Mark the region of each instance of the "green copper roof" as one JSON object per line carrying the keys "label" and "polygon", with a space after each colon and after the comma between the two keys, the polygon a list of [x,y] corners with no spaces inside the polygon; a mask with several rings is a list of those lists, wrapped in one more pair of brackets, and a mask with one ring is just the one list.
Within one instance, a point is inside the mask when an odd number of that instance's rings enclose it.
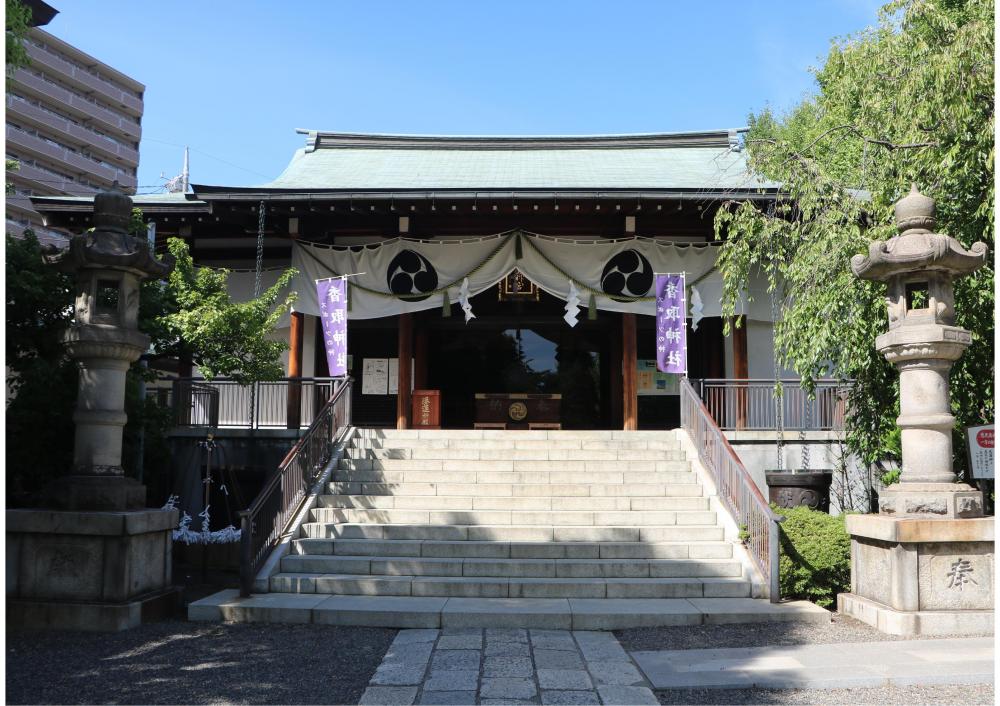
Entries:
{"label": "green copper roof", "polygon": [[711,132],[628,135],[528,137],[482,137],[382,135],[305,131],[308,146],[297,151],[283,173],[270,183],[241,189],[195,185],[198,195],[230,191],[258,191],[279,190],[289,192],[334,191],[364,192],[381,191],[478,191],[542,190],[565,191],[635,190],[728,191],[774,187],[748,174],[745,156],[740,147],[737,129]]}

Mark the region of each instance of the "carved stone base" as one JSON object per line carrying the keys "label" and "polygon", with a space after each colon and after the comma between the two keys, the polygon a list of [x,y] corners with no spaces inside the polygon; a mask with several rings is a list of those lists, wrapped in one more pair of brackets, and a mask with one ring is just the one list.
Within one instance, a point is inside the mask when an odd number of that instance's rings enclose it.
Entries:
{"label": "carved stone base", "polygon": [[7,510],[6,516],[7,621],[16,620],[20,627],[96,630],[119,630],[133,626],[162,600],[172,589],[172,530],[178,522],[178,510],[142,510],[130,512],[64,512],[49,510]]}
{"label": "carved stone base", "polygon": [[146,487],[133,479],[120,476],[68,476],[57,479],[45,491],[48,504],[57,509],[71,511],[120,511],[144,509],[146,505]]}
{"label": "carved stone base", "polygon": [[952,519],[978,518],[983,516],[983,493],[968,485],[959,483],[911,483],[893,484],[879,493],[880,514],[897,517],[914,517]]}
{"label": "carved stone base", "polygon": [[946,634],[983,633],[986,613],[991,626],[994,606],[994,518],[958,519],[929,519],[888,517],[881,515],[849,515],[846,519],[847,530],[851,537],[851,592],[837,600],[841,611],[891,634]]}
{"label": "carved stone base", "polygon": [[990,635],[994,633],[994,614],[993,610],[971,611],[897,611],[883,604],[849,593],[838,595],[838,612],[866,623],[887,634],[896,635]]}
{"label": "carved stone base", "polygon": [[180,614],[182,589],[171,587],[124,603],[98,603],[58,601],[7,600],[7,627],[15,629],[93,631],[104,632],[116,632],[137,627],[146,622],[171,618]]}

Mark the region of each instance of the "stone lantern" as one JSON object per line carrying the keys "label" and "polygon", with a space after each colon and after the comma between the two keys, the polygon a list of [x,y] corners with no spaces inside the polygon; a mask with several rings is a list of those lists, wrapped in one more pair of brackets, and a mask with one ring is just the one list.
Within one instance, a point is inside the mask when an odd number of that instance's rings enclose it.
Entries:
{"label": "stone lantern", "polygon": [[69,477],[61,479],[51,498],[55,505],[67,509],[118,510],[145,507],[145,488],[136,481],[125,478],[121,464],[126,374],[130,365],[149,347],[149,337],[138,330],[139,287],[142,279],[166,277],[174,263],[156,259],[146,243],[132,237],[127,233],[133,200],[118,189],[116,182],[112,189],[94,196],[93,232],[72,239],[68,248],[46,257],[47,263],[75,277],[75,322],[63,337],[69,354],[80,366],[77,405],[74,420],[76,426],[73,465]]}
{"label": "stone lantern", "polygon": [[878,515],[849,515],[846,526],[852,538],[852,591],[840,596],[840,610],[894,634],[934,634],[978,632],[993,626],[993,518],[983,518],[982,492],[958,481],[952,467],[952,435],[956,419],[950,412],[949,376],[952,365],[971,343],[971,333],[955,324],[954,278],[975,272],[986,263],[987,245],[978,241],[968,251],[951,236],[934,233],[935,201],[919,193],[915,187],[894,206],[899,236],[871,244],[868,255],[855,255],[850,263],[854,274],[863,279],[886,282],[889,331],[876,338],[877,349],[899,369],[902,464],[899,483],[882,490]]}
{"label": "stone lantern", "polygon": [[73,238],[65,250],[46,253],[46,262],[75,277],[75,321],[63,337],[69,354],[80,365],[73,462],[69,474],[55,481],[47,490],[48,504],[56,510],[7,510],[8,622],[21,627],[112,630],[135,626],[146,616],[171,609],[177,593],[171,586],[172,529],[177,525],[177,510],[146,509],[145,486],[124,476],[121,464],[126,376],[129,367],[148,347],[150,338],[138,330],[139,287],[143,278],[162,278],[170,272],[174,262],[155,259],[148,244],[127,234],[133,201],[115,186],[109,191],[97,194],[94,200],[93,231]]}
{"label": "stone lantern", "polygon": [[914,185],[909,195],[896,203],[895,212],[899,235],[885,242],[871,243],[868,256],[858,255],[852,258],[852,270],[859,278],[886,282],[889,331],[876,338],[877,349],[900,370],[900,415],[897,422],[901,429],[902,465],[899,484],[883,492],[879,511],[886,514],[922,515],[952,517],[982,517],[982,494],[966,485],[957,485],[952,466],[952,436],[955,420],[950,411],[949,376],[952,365],[971,343],[971,332],[955,325],[955,307],[952,279],[976,271],[986,263],[987,246],[979,241],[968,251],[953,237],[934,233],[935,201],[919,193]]}

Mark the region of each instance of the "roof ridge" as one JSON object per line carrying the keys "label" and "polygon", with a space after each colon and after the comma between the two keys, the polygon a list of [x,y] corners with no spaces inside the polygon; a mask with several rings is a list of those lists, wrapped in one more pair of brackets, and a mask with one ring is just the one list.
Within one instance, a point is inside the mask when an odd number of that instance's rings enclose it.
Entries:
{"label": "roof ridge", "polygon": [[538,149],[613,149],[663,147],[690,147],[727,148],[739,143],[739,136],[746,128],[667,133],[643,133],[596,135],[494,135],[433,135],[333,132],[297,129],[297,133],[307,135],[306,150],[347,148],[378,149],[495,150]]}

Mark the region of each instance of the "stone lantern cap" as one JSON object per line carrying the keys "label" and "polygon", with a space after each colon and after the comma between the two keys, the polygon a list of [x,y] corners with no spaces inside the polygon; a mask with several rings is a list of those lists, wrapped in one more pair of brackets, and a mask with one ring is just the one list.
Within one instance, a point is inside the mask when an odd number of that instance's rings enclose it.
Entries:
{"label": "stone lantern cap", "polygon": [[988,248],[984,242],[977,242],[968,251],[953,237],[932,232],[935,225],[935,201],[919,192],[914,184],[909,195],[897,202],[895,208],[897,228],[900,234],[886,241],[878,241],[870,243],[868,255],[855,255],[851,260],[851,268],[855,275],[862,279],[884,281],[894,276],[919,271],[932,271],[947,272],[955,276],[968,274],[981,268],[986,262]]}
{"label": "stone lantern cap", "polygon": [[65,272],[74,272],[82,269],[103,268],[128,270],[141,277],[161,279],[173,269],[173,256],[166,255],[163,260],[158,259],[150,249],[147,242],[129,235],[127,230],[132,211],[132,199],[120,189],[117,180],[109,190],[97,194],[94,199],[93,223],[95,227],[92,231],[72,238],[67,248],[60,250],[50,245],[45,251],[45,261]]}

